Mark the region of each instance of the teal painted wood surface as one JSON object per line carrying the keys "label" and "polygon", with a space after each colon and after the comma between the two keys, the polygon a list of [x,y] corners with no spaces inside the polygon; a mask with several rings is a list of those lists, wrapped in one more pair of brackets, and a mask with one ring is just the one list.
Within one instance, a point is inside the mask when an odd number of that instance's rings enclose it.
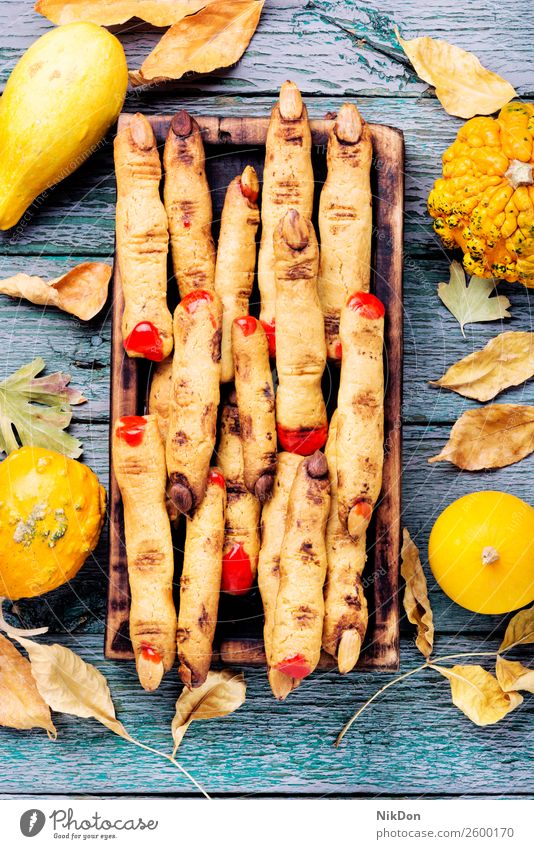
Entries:
{"label": "teal painted wood surface", "polygon": [[[427,387],[450,363],[484,344],[501,329],[532,329],[533,295],[519,287],[503,286],[512,303],[512,320],[466,328],[466,339],[434,293],[438,282],[447,278],[448,258],[431,229],[426,210],[428,190],[440,170],[440,154],[453,139],[461,122],[445,114],[425,84],[417,79],[395,47],[389,13],[408,37],[426,34],[443,37],[477,53],[486,65],[510,79],[523,99],[534,96],[534,69],[531,59],[532,26],[525,0],[502,4],[498,0],[452,1],[443,6],[408,0],[397,14],[393,0],[380,2],[380,15],[349,0],[318,0],[314,4],[290,0],[267,0],[260,26],[244,58],[232,69],[167,90],[129,94],[126,109],[171,112],[185,105],[193,114],[266,115],[284,78],[293,77],[304,90],[313,117],[337,109],[345,97],[355,97],[367,119],[400,127],[406,138],[405,351],[403,520],[425,554],[428,535],[437,514],[456,497],[477,489],[504,489],[532,501],[534,457],[496,473],[462,473],[445,463],[432,467],[426,462],[445,441],[456,416],[476,403]],[[428,671],[390,691],[363,715],[339,750],[333,749],[334,736],[352,712],[389,678],[355,672],[343,678],[332,672],[313,676],[281,706],[272,699],[263,671],[247,669],[248,697],[245,706],[232,717],[194,725],[186,735],[179,758],[211,794],[300,794],[534,796],[531,762],[534,698],[526,698],[521,708],[495,728],[477,729],[451,706],[448,684]],[[0,794],[188,794],[193,788],[172,766],[117,739],[93,722],[58,716],[59,741],[51,744],[43,734],[0,730]],[[109,362],[110,328],[107,309],[87,326],[51,310],[0,300],[0,379],[34,356],[44,356],[50,370],[67,369],[90,402],[76,410],[73,432],[85,442],[84,460],[108,483]],[[51,192],[46,203],[34,205],[26,225],[0,235],[0,277],[22,270],[52,277],[82,258],[112,258],[115,196],[110,138],[83,168]],[[49,624],[51,635],[97,665],[108,677],[120,718],[142,741],[169,751],[169,727],[179,682],[169,675],[159,693],[149,696],[140,689],[133,666],[103,661],[107,529],[98,549],[72,584],[42,598],[18,603],[13,610],[23,622]],[[495,649],[507,618],[473,616],[450,602],[428,575],[440,654]],[[0,80],[4,81],[24,49],[51,25],[26,3],[0,0]],[[131,68],[138,65],[159,34],[141,23],[121,28]],[[410,626],[402,620],[402,670],[420,664]],[[533,381],[506,393],[502,400],[534,404]]]}

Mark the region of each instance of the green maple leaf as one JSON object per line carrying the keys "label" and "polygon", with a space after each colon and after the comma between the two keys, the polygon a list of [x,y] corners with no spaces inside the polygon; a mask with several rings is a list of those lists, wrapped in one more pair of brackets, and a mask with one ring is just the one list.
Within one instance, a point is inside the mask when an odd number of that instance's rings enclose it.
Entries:
{"label": "green maple leaf", "polygon": [[86,399],[76,390],[68,387],[70,376],[59,372],[39,378],[36,376],[46,367],[43,358],[38,358],[22,367],[0,383],[0,451],[8,453],[23,445],[31,445],[50,449],[73,458],[79,457],[83,450],[81,442],[65,431],[72,419],[71,405],[83,403]]}
{"label": "green maple leaf", "polygon": [[496,283],[494,278],[484,279],[473,275],[467,284],[465,274],[461,263],[453,261],[450,268],[450,283],[441,282],[438,286],[438,296],[447,308],[460,323],[462,334],[465,338],[464,325],[471,323],[490,321],[510,317],[508,310],[510,302],[506,296],[500,295],[490,297],[496,290]]}

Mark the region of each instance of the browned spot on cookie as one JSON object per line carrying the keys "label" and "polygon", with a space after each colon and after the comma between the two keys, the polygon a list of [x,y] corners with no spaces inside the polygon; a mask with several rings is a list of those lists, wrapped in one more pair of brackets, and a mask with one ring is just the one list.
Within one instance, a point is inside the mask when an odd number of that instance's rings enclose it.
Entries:
{"label": "browned spot on cookie", "polygon": [[204,605],[202,605],[202,609],[201,614],[198,618],[198,623],[201,630],[205,630],[209,629],[210,623],[210,618],[209,614]]}
{"label": "browned spot on cookie", "polygon": [[211,357],[214,362],[219,362],[221,358],[221,343],[222,333],[221,329],[217,329],[214,333],[211,340]]}
{"label": "browned spot on cookie", "polygon": [[174,435],[172,439],[173,443],[180,446],[186,444],[188,441],[188,436],[185,431],[179,429]]}
{"label": "browned spot on cookie", "polygon": [[309,627],[314,621],[317,617],[317,613],[313,610],[307,605],[300,605],[297,609],[293,615],[293,617],[300,627]]}
{"label": "browned spot on cookie", "polygon": [[190,629],[183,627],[177,627],[177,643],[182,644],[188,641],[190,637]]}
{"label": "browned spot on cookie", "polygon": [[250,415],[243,415],[240,419],[241,435],[243,439],[251,439],[253,430],[252,418]]}

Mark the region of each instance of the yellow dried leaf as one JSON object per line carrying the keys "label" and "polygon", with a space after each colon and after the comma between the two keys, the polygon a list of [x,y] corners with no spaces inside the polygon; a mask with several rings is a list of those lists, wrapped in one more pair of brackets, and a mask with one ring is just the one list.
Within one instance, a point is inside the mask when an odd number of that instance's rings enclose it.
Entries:
{"label": "yellow dried leaf", "polygon": [[438,381],[431,381],[430,385],[449,389],[465,397],[484,402],[491,400],[504,389],[520,384],[534,376],[534,332],[507,331],[495,336],[482,350],[473,352],[450,367]]}
{"label": "yellow dried leaf", "polygon": [[480,726],[495,724],[522,703],[523,697],[517,692],[505,693],[494,676],[480,666],[458,665],[450,669],[434,665],[430,666],[448,679],[451,687],[452,701],[471,721]]}
{"label": "yellow dried leaf", "polygon": [[85,321],[92,319],[103,307],[107,299],[108,287],[112,269],[110,265],[99,262],[87,262],[79,265],[60,277],[47,281],[39,277],[20,273],[12,277],[0,280],[0,294],[4,294],[17,298],[24,298],[32,303],[45,306],[52,305]]}
{"label": "yellow dried leaf", "polygon": [[462,469],[471,471],[504,467],[517,462],[530,454],[534,449],[534,407],[510,404],[492,405],[464,412],[452,428],[448,441],[439,454],[429,459],[429,463],[448,461]]}
{"label": "yellow dried leaf", "polygon": [[534,694],[534,669],[526,667],[522,663],[508,660],[497,655],[496,668],[496,673],[497,679],[502,689],[507,692],[523,690]]}
{"label": "yellow dried leaf", "polygon": [[34,9],[56,24],[65,24],[73,22],[91,22],[102,25],[109,26],[123,23],[135,17],[159,27],[170,26],[188,15],[192,15],[215,0],[38,0]]}
{"label": "yellow dried leaf", "polygon": [[529,608],[520,611],[512,617],[508,625],[502,642],[499,648],[499,653],[518,645],[534,644],[534,605]]}
{"label": "yellow dried leaf", "polygon": [[139,71],[130,72],[130,80],[133,85],[179,79],[188,72],[207,73],[219,68],[226,67],[238,61],[247,47],[257,27],[265,0],[217,0],[198,13],[175,24],[164,35],[156,47],[143,63]]}
{"label": "yellow dried leaf", "polygon": [[83,718],[94,718],[118,735],[127,739],[131,739],[121,723],[116,719],[114,707],[105,677],[93,666],[85,662],[71,650],[58,644],[48,645],[18,637],[18,642],[27,650],[30,660],[32,674],[39,692],[48,705],[55,711]]}
{"label": "yellow dried leaf", "polygon": [[38,691],[34,680],[32,676],[30,663],[15,647],[8,639],[0,634],[0,725],[22,730],[41,728],[45,730],[50,738],[56,739],[57,733],[51,718],[50,709]]}
{"label": "yellow dried leaf", "polygon": [[449,114],[466,119],[479,115],[490,115],[500,109],[517,95],[511,84],[495,73],[485,69],[475,55],[445,41],[428,37],[423,37],[406,40],[402,39],[396,29],[398,41],[420,78],[435,87],[437,97],[444,108]]}
{"label": "yellow dried leaf", "polygon": [[434,632],[433,616],[428,596],[426,580],[419,555],[419,550],[411,539],[406,527],[403,532],[403,542],[401,554],[401,574],[406,584],[403,601],[404,608],[410,622],[417,626],[416,646],[426,658],[430,657],[433,648]]}
{"label": "yellow dried leaf", "polygon": [[244,703],[246,695],[246,686],[243,674],[226,669],[219,671],[210,671],[205,682],[200,686],[191,690],[184,688],[176,703],[176,712],[172,722],[172,732],[174,743],[174,755],[177,750],[191,722],[225,716],[235,711]]}
{"label": "yellow dried leaf", "polygon": [[461,263],[455,260],[450,264],[450,275],[448,283],[444,282],[439,283],[437,292],[440,299],[460,324],[462,334],[465,338],[464,326],[468,324],[498,320],[511,316],[508,309],[511,305],[509,299],[503,295],[496,295],[496,284],[493,278],[488,279],[472,276],[467,283],[465,273]]}

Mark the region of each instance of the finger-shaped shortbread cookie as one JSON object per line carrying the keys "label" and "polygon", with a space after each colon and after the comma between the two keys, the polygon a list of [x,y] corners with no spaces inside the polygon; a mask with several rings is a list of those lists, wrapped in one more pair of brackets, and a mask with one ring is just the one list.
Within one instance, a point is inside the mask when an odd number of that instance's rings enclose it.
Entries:
{"label": "finger-shaped shortbread cookie", "polygon": [[198,124],[187,112],[181,111],[174,116],[166,139],[163,158],[165,172],[164,201],[168,217],[171,248],[174,272],[181,298],[196,289],[213,289],[215,272],[215,249],[211,231],[212,221],[212,204],[210,191],[205,172],[205,156],[203,142]]}
{"label": "finger-shaped shortbread cookie", "polygon": [[312,224],[293,209],[286,213],[276,230],[274,239],[276,282],[276,304],[277,342],[276,361],[279,384],[276,397],[276,414],[278,437],[282,448],[293,453],[310,454],[325,444],[327,436],[327,415],[321,387],[321,380],[326,360],[326,350],[323,316],[317,294],[318,246]]}
{"label": "finger-shaped shortbread cookie", "polygon": [[148,412],[156,416],[161,436],[165,445],[168,432],[169,402],[172,384],[172,357],[169,357],[157,365],[154,371],[151,379],[148,405]]}
{"label": "finger-shaped shortbread cookie", "polygon": [[261,298],[261,319],[269,338],[271,356],[275,356],[275,312],[276,290],[274,266],[273,235],[280,220],[289,209],[295,209],[306,219],[312,218],[314,178],[311,160],[311,136],[307,112],[298,89],[294,83],[288,81],[282,84],[278,103],[273,108],[267,136],[261,210],[262,232],[258,260],[258,280]]}
{"label": "finger-shaped shortbread cookie", "polygon": [[122,333],[125,350],[130,357],[145,357],[159,362],[171,353],[173,345],[172,318],[167,306],[167,264],[168,242],[167,217],[160,197],[161,165],[153,131],[149,121],[138,112],[117,134],[114,144],[114,152],[117,187],[116,222],[116,247],[124,300],[124,311],[122,321]]}
{"label": "finger-shaped shortbread cookie", "polygon": [[340,338],[343,349],[339,389],[336,446],[339,510],[341,523],[355,540],[365,533],[381,488],[384,453],[383,444],[384,420],[383,400],[384,390],[383,361],[384,306],[373,294],[357,292],[350,295],[342,309],[340,323]]}
{"label": "finger-shaped shortbread cookie", "polygon": [[220,364],[221,304],[215,293],[202,290],[195,290],[185,297],[174,311],[174,329],[175,347],[172,370],[172,384],[169,408],[168,432],[166,446],[167,469],[170,482],[169,496],[180,512],[190,515],[196,510],[204,495],[209,467],[216,439],[217,414],[220,395]]}
{"label": "finger-shaped shortbread cookie", "polygon": [[338,360],[342,357],[339,336],[339,321],[342,305],[353,291],[369,292],[372,230],[372,198],[370,180],[372,153],[371,131],[354,105],[346,102],[341,108],[329,135],[327,154],[328,174],[321,193],[319,211],[319,224],[321,252],[318,285],[319,296],[324,313],[328,358]]}
{"label": "finger-shaped shortbread cookie", "polygon": [[219,443],[217,453],[217,461],[226,481],[227,501],[221,589],[231,594],[240,595],[248,591],[252,586],[256,575],[260,540],[259,530],[260,504],[258,500],[245,486],[244,475],[243,454],[240,434],[239,415],[233,391],[222,407]]}
{"label": "finger-shaped shortbread cookie", "polygon": [[235,318],[248,314],[256,261],[256,236],[260,218],[257,203],[259,188],[258,178],[253,167],[247,166],[241,175],[234,178],[227,190],[222,213],[215,274],[215,290],[220,298],[223,310],[221,356],[221,379],[223,383],[233,380],[234,372],[231,337],[232,323]]}
{"label": "finger-shaped shortbread cookie", "polygon": [[362,574],[366,560],[366,536],[365,531],[354,541],[339,519],[337,489],[337,465],[336,448],[337,410],[331,419],[325,452],[328,464],[331,489],[330,511],[326,530],[327,576],[324,595],[325,605],[325,613],[322,643],[324,650],[337,659],[339,671],[343,674],[350,671],[357,663],[367,627],[368,617],[367,603],[362,586]]}
{"label": "finger-shaped shortbread cookie", "polygon": [[271,665],[288,676],[301,679],[313,672],[320,659],[324,612],[323,588],[327,569],[325,538],[325,530],[330,504],[328,468],[325,456],[320,451],[302,460],[297,471],[291,490],[280,559],[280,584],[276,604],[274,628],[272,638]]}
{"label": "finger-shaped shortbread cookie", "polygon": [[130,621],[130,634],[140,681],[145,690],[153,690],[158,687],[164,672],[173,666],[176,648],[176,615],[173,600],[174,560],[170,526],[165,505],[166,468],[164,448],[155,415],[122,417],[115,422],[113,429],[112,447],[113,469],[122,497],[124,516],[125,540],[131,598]]}
{"label": "finger-shaped shortbread cookie", "polygon": [[272,497],[263,507],[261,517],[261,545],[258,563],[258,585],[261,595],[264,613],[264,627],[263,632],[269,679],[274,695],[279,699],[284,699],[299,681],[271,667],[272,641],[276,603],[280,582],[280,555],[284,534],[290,493],[298,467],[302,460],[300,455],[283,452],[278,455],[277,466]]}
{"label": "finger-shaped shortbread cookie", "polygon": [[263,504],[269,497],[272,490],[276,465],[276,436],[275,401],[273,383],[269,360],[267,336],[260,322],[251,316],[245,316],[234,320],[232,330],[232,342],[235,370],[235,383],[244,461],[244,479],[247,487]]}
{"label": "finger-shaped shortbread cookie", "polygon": [[190,688],[200,686],[206,679],[211,664],[213,639],[215,631],[220,593],[226,498],[224,477],[217,469],[210,469],[205,497],[192,519],[187,520],[183,567],[180,582],[180,597],[177,634],[177,644],[179,663],[179,674],[183,683]]}

